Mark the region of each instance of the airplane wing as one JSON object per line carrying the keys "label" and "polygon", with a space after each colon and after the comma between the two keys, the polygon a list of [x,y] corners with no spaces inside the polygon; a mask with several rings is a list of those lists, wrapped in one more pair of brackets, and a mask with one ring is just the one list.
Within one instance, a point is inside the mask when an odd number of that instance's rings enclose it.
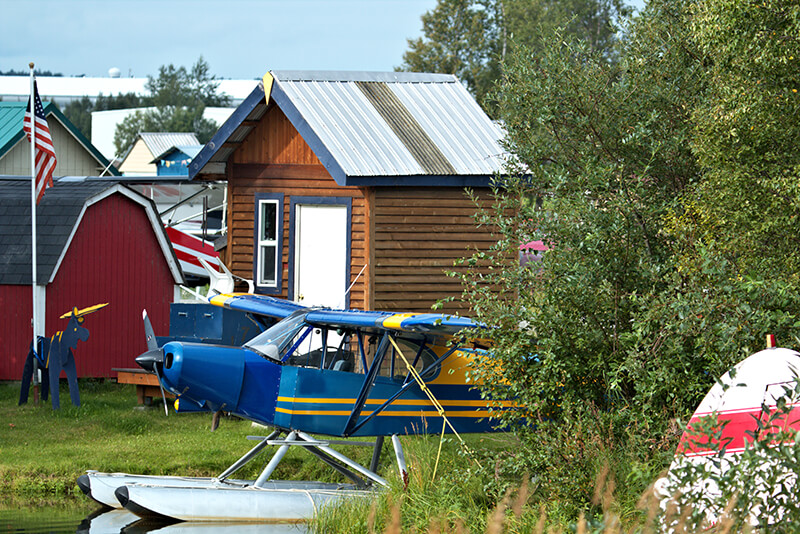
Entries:
{"label": "airplane wing", "polygon": [[209,302],[214,305],[234,310],[281,319],[287,317],[298,310],[306,309],[306,307],[290,301],[269,296],[245,293],[233,293],[229,294],[219,294],[209,299]]}
{"label": "airplane wing", "polygon": [[288,316],[297,310],[308,309],[309,313],[306,319],[308,323],[320,326],[358,329],[368,331],[390,331],[451,336],[466,328],[478,328],[484,326],[468,318],[445,314],[425,313],[399,313],[376,311],[317,309],[309,308],[287,300],[263,295],[245,293],[218,294],[210,299],[211,304],[227,308],[280,319]]}
{"label": "airplane wing", "polygon": [[409,313],[399,314],[388,312],[349,310],[312,310],[305,319],[308,323],[321,326],[332,327],[353,328],[368,331],[389,331],[426,334],[445,336],[452,336],[464,329],[483,326],[467,318],[444,314],[422,313]]}

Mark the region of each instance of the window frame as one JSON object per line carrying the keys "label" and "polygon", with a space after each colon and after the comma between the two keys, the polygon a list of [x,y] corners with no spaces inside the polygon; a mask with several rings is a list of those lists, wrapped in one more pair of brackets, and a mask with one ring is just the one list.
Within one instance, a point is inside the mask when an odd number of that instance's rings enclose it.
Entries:
{"label": "window frame", "polygon": [[[255,193],[254,198],[253,255],[253,280],[256,293],[265,294],[280,294],[282,289],[283,267],[283,231],[284,193]],[[261,276],[263,259],[261,254],[262,250],[261,232],[262,224],[262,208],[263,204],[275,204],[276,208],[275,235],[274,245],[275,249],[275,284],[261,283]]]}

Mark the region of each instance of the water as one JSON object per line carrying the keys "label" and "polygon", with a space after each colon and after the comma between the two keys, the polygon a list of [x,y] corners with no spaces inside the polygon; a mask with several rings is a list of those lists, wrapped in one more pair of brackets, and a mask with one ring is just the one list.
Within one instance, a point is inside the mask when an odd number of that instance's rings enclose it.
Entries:
{"label": "water", "polygon": [[16,508],[0,508],[0,534],[36,534],[49,533],[112,534],[123,533],[128,534],[152,532],[162,534],[232,534],[236,533],[249,534],[308,534],[309,530],[302,524],[217,523],[187,522],[168,523],[142,519],[126,510],[91,509],[84,506],[58,507],[54,506],[25,506]]}

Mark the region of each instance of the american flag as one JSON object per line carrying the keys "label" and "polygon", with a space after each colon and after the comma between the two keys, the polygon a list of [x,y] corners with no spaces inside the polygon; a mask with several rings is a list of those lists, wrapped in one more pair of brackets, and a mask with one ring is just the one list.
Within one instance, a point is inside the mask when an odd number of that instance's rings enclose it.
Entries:
{"label": "american flag", "polygon": [[[57,162],[52,139],[47,121],[44,112],[43,106],[38,93],[36,82],[34,80],[34,92],[33,97],[35,113],[35,165],[36,187],[36,203],[40,201],[46,188],[53,186],[52,176]],[[29,99],[24,119],[23,127],[30,143],[31,139],[31,103]]]}

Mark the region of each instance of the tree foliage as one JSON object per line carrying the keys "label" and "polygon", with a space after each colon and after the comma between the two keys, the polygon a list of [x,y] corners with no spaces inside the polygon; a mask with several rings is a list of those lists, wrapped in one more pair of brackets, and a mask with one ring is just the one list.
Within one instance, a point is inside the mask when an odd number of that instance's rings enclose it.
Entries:
{"label": "tree foliage", "polygon": [[87,138],[91,138],[91,112],[146,107],[155,107],[155,109],[135,112],[118,125],[115,133],[114,142],[117,155],[122,155],[133,142],[140,132],[194,132],[201,143],[208,142],[219,127],[215,122],[202,117],[206,107],[224,107],[230,105],[230,97],[217,92],[219,78],[211,74],[209,64],[202,57],[189,69],[183,66],[177,67],[171,64],[161,66],[157,77],[149,76],[146,87],[150,94],[142,97],[134,93],[112,95],[99,95],[94,103],[87,97],[71,102],[63,110],[67,117]]}
{"label": "tree foliage", "polygon": [[217,128],[216,123],[203,117],[204,109],[209,106],[227,106],[230,102],[230,97],[216,93],[220,79],[210,73],[209,66],[202,57],[188,70],[184,66],[176,67],[171,64],[160,67],[158,77],[149,76],[147,85],[150,95],[146,101],[146,105],[155,106],[155,110],[139,111],[128,117],[116,128],[114,143],[118,154],[122,154],[133,142],[138,134],[142,132],[195,132],[200,142],[204,143],[211,139]]}
{"label": "tree foliage", "polygon": [[94,105],[87,95],[80,99],[72,101],[62,109],[64,114],[87,138],[91,139],[91,113],[94,109]]}
{"label": "tree foliage", "polygon": [[[531,467],[542,465],[534,459],[567,453],[536,435],[567,424],[601,432],[593,417],[613,424],[602,435],[628,436],[632,429],[666,439],[653,446],[669,452],[675,426],[670,422],[688,416],[716,378],[745,356],[763,347],[765,333],[775,333],[784,344],[792,344],[799,323],[800,291],[798,284],[798,122],[798,9],[779,2],[737,2],[733,0],[653,0],[629,26],[612,63],[585,41],[560,30],[539,34],[540,49],[519,46],[505,60],[497,108],[507,130],[507,147],[517,160],[497,192],[501,199],[495,211],[477,214],[479,222],[497,229],[498,242],[494,250],[463,260],[474,268],[463,277],[465,294],[478,318],[494,326],[492,357],[477,373],[494,385],[486,394],[513,395],[524,408],[506,417],[513,424],[517,415],[533,416],[538,426],[527,443]],[[514,252],[520,243],[542,238],[549,248],[535,268],[519,265]],[[555,477],[550,490],[579,493],[567,470]],[[586,417],[587,406],[596,407],[603,416]]]}
{"label": "tree foliage", "polygon": [[557,28],[564,28],[564,34],[583,40],[590,49],[608,57],[612,55],[616,36],[615,23],[618,17],[628,14],[630,9],[620,0],[439,0],[434,9],[422,15],[423,37],[408,40],[409,51],[405,52],[400,70],[454,74],[465,84],[483,107],[494,113],[490,95],[493,86],[500,78],[504,60],[519,44],[537,52],[545,43],[540,39],[547,38]]}
{"label": "tree foliage", "polygon": [[147,99],[132,92],[127,94],[110,95],[106,96],[100,93],[94,103],[86,96],[71,102],[63,108],[64,115],[88,138],[91,139],[91,116],[92,112],[97,111],[134,108],[143,106]]}

